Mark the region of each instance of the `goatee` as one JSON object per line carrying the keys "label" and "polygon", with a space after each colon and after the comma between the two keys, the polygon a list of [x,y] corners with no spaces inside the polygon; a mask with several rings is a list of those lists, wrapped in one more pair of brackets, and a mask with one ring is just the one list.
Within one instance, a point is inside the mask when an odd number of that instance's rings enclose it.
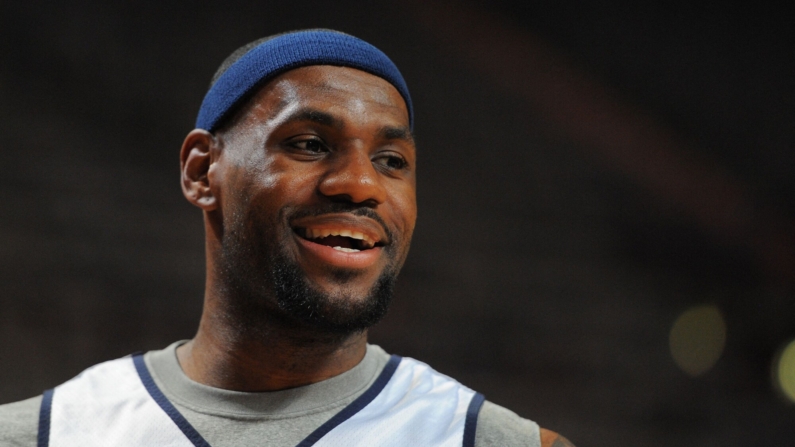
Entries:
{"label": "goatee", "polygon": [[[225,221],[221,252],[221,261],[217,271],[229,300],[228,312],[240,331],[254,332],[265,331],[274,323],[304,331],[308,330],[338,338],[362,331],[374,325],[384,317],[391,301],[399,268],[394,256],[368,292],[363,297],[346,285],[356,273],[344,269],[331,270],[332,282],[338,286],[333,293],[325,293],[311,283],[299,265],[288,256],[287,242],[293,235],[285,216],[281,215],[270,221],[260,214],[235,212]],[[293,216],[340,211],[337,203],[323,209],[294,213]],[[357,209],[354,214],[373,215],[372,209]],[[392,245],[384,250],[395,250]],[[279,233],[276,228],[286,229]],[[388,251],[387,256],[395,254]]]}

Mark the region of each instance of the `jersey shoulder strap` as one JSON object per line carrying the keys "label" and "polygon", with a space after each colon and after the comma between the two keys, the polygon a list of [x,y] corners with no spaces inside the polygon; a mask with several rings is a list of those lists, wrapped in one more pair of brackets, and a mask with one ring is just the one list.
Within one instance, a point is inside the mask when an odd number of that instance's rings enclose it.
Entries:
{"label": "jersey shoulder strap", "polygon": [[[38,447],[92,447],[106,446],[129,447],[157,446],[180,447],[210,447],[162,395],[149,374],[140,354],[102,363],[86,370],[76,377],[44,393],[40,415]],[[164,408],[164,404],[174,410],[175,416]],[[182,428],[174,416],[184,421]],[[184,423],[189,428],[186,434]]]}
{"label": "jersey shoulder strap", "polygon": [[478,413],[484,401],[484,397],[446,376],[437,372],[426,364],[413,359],[392,356],[381,375],[368,391],[302,442],[298,447],[343,447],[360,446],[397,447],[410,446],[473,447]]}

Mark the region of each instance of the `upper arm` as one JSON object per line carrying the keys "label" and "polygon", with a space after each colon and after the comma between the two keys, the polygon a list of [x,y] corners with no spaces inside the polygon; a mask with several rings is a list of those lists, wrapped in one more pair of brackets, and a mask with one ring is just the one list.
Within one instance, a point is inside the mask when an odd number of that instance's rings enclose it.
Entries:
{"label": "upper arm", "polygon": [[541,443],[541,447],[575,447],[572,443],[562,436],[557,433],[546,429],[542,428],[540,429]]}

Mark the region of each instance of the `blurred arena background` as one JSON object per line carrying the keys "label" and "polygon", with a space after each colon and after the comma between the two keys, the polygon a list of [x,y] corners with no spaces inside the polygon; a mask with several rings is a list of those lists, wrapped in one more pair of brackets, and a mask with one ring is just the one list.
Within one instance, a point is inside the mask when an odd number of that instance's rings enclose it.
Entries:
{"label": "blurred arena background", "polygon": [[192,124],[212,73],[230,51],[258,37],[296,28],[329,27],[357,35],[385,50],[403,71],[415,100],[419,159],[419,222],[391,315],[372,332],[372,340],[392,352],[421,359],[519,413],[561,433],[581,447],[790,445],[795,433],[795,277],[795,30],[792,16],[759,2],[743,8],[679,0],[655,6],[645,2],[387,1],[220,2],[106,1],[0,2],[0,122],[3,170],[0,184],[0,403],[23,399],[70,378],[92,364],[193,336],[200,313],[203,287],[203,232],[200,213],[181,198],[177,152]]}

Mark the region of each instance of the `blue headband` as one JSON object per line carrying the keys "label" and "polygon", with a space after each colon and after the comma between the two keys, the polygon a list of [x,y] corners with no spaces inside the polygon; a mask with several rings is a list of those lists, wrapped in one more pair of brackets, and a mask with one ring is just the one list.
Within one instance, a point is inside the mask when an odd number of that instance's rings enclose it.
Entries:
{"label": "blue headband", "polygon": [[355,68],[385,79],[395,87],[404,99],[409,113],[409,122],[413,129],[413,109],[407,86],[397,67],[384,53],[372,45],[358,38],[338,32],[326,30],[308,30],[285,34],[266,41],[252,49],[231,65],[212,86],[205,96],[198,114],[196,127],[213,132],[238,104],[247,99],[249,94],[269,80],[286,71],[300,67],[314,65],[331,65]]}

